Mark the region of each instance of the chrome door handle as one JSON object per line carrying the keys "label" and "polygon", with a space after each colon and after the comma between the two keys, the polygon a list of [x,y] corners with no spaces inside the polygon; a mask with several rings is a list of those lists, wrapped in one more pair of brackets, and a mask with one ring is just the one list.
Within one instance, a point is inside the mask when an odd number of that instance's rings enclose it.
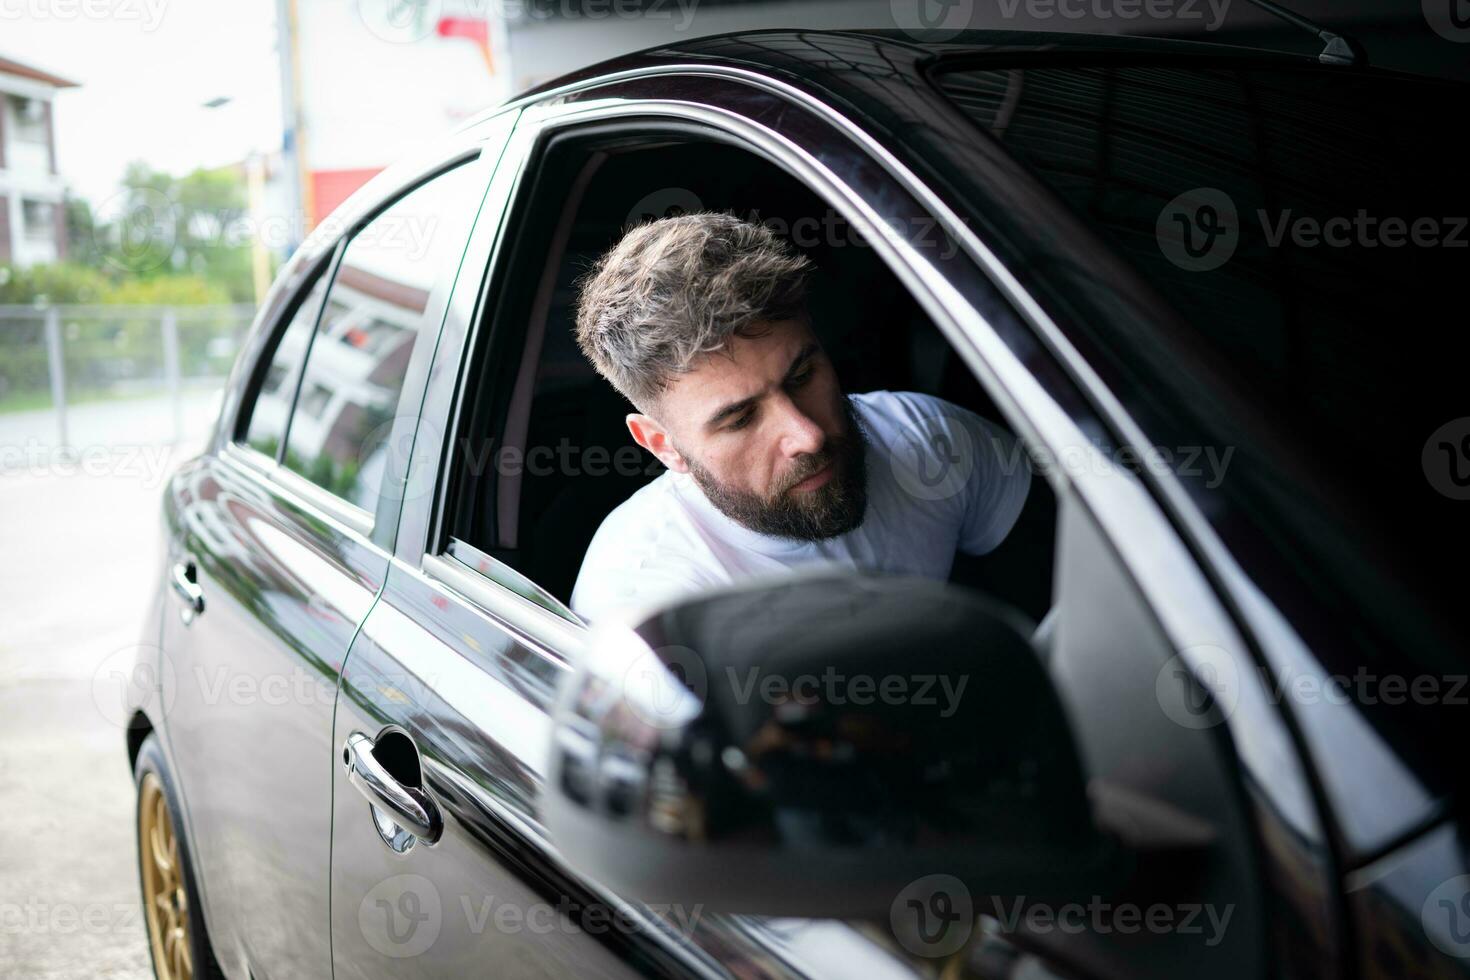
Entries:
{"label": "chrome door handle", "polygon": [[[195,616],[203,613],[205,604],[202,589],[197,583],[197,568],[193,562],[178,562],[173,565],[170,581],[173,591],[183,600]],[[186,615],[186,621],[191,617]]]}
{"label": "chrome door handle", "polygon": [[442,834],[443,824],[438,807],[423,789],[403,784],[386,769],[373,754],[374,740],[360,731],[348,735],[343,750],[343,761],[349,781],[375,806],[386,812],[392,820],[427,844],[434,844]]}

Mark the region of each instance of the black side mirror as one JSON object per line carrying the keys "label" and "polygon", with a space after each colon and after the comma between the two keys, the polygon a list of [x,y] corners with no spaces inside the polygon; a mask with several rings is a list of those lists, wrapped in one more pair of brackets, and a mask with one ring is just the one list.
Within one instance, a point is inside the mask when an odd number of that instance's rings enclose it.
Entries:
{"label": "black side mirror", "polygon": [[1063,710],[1020,615],[969,590],[922,579],[828,574],[710,593],[659,613],[638,626],[603,626],[558,701],[543,816],[555,842],[575,866],[632,898],[648,902],[701,902],[713,909],[780,915],[834,916],[882,913],[907,885],[935,872],[957,876],[976,894],[1039,897],[1092,893],[1115,872],[1119,846],[1094,821],[1079,759]]}

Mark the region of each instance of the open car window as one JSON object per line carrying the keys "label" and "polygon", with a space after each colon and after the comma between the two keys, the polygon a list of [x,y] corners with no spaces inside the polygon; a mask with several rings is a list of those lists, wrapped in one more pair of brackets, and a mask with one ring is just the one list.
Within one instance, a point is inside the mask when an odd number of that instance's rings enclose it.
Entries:
{"label": "open car window", "polygon": [[[515,206],[502,249],[512,259],[494,274],[467,360],[458,430],[452,439],[451,487],[442,539],[429,550],[448,554],[505,588],[576,623],[569,601],[589,543],[609,513],[664,472],[663,464],[635,443],[624,420],[634,407],[597,374],[574,340],[577,280],[632,224],[682,210],[726,210],[768,224],[816,262],[818,272],[810,300],[814,328],[837,369],[845,392],[912,391],[937,396],[1000,423],[1001,415],[967,367],[887,266],[834,209],[787,171],[739,147],[695,140],[649,140],[642,145],[608,147],[588,139],[557,142],[533,162],[526,192]],[[1004,545],[982,558],[957,554],[952,578],[1007,597],[1037,622],[1049,610],[1055,500],[1039,479],[1025,511]]]}

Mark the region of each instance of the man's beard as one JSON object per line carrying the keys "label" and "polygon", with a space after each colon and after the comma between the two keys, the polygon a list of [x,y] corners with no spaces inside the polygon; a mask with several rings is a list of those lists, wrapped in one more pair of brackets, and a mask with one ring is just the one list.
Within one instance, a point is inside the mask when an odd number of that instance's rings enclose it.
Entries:
{"label": "man's beard", "polygon": [[[861,525],[865,516],[867,500],[866,471],[868,438],[848,396],[842,398],[847,431],[840,437],[829,437],[820,452],[803,455],[770,497],[725,486],[695,460],[686,455],[691,475],[708,499],[720,512],[748,529],[767,535],[802,541],[818,541],[840,535]],[[791,492],[791,488],[823,470],[831,462],[837,469],[826,483],[813,491]]]}

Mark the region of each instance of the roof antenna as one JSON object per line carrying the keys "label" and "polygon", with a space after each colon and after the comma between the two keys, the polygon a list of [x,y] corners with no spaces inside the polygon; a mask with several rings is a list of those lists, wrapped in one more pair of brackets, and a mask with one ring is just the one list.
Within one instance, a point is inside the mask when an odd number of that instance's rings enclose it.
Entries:
{"label": "roof antenna", "polygon": [[1318,56],[1319,63],[1349,66],[1365,64],[1366,57],[1361,45],[1354,39],[1327,30],[1310,20],[1269,0],[1246,0],[1250,3],[1285,21],[1314,34],[1326,45]]}

